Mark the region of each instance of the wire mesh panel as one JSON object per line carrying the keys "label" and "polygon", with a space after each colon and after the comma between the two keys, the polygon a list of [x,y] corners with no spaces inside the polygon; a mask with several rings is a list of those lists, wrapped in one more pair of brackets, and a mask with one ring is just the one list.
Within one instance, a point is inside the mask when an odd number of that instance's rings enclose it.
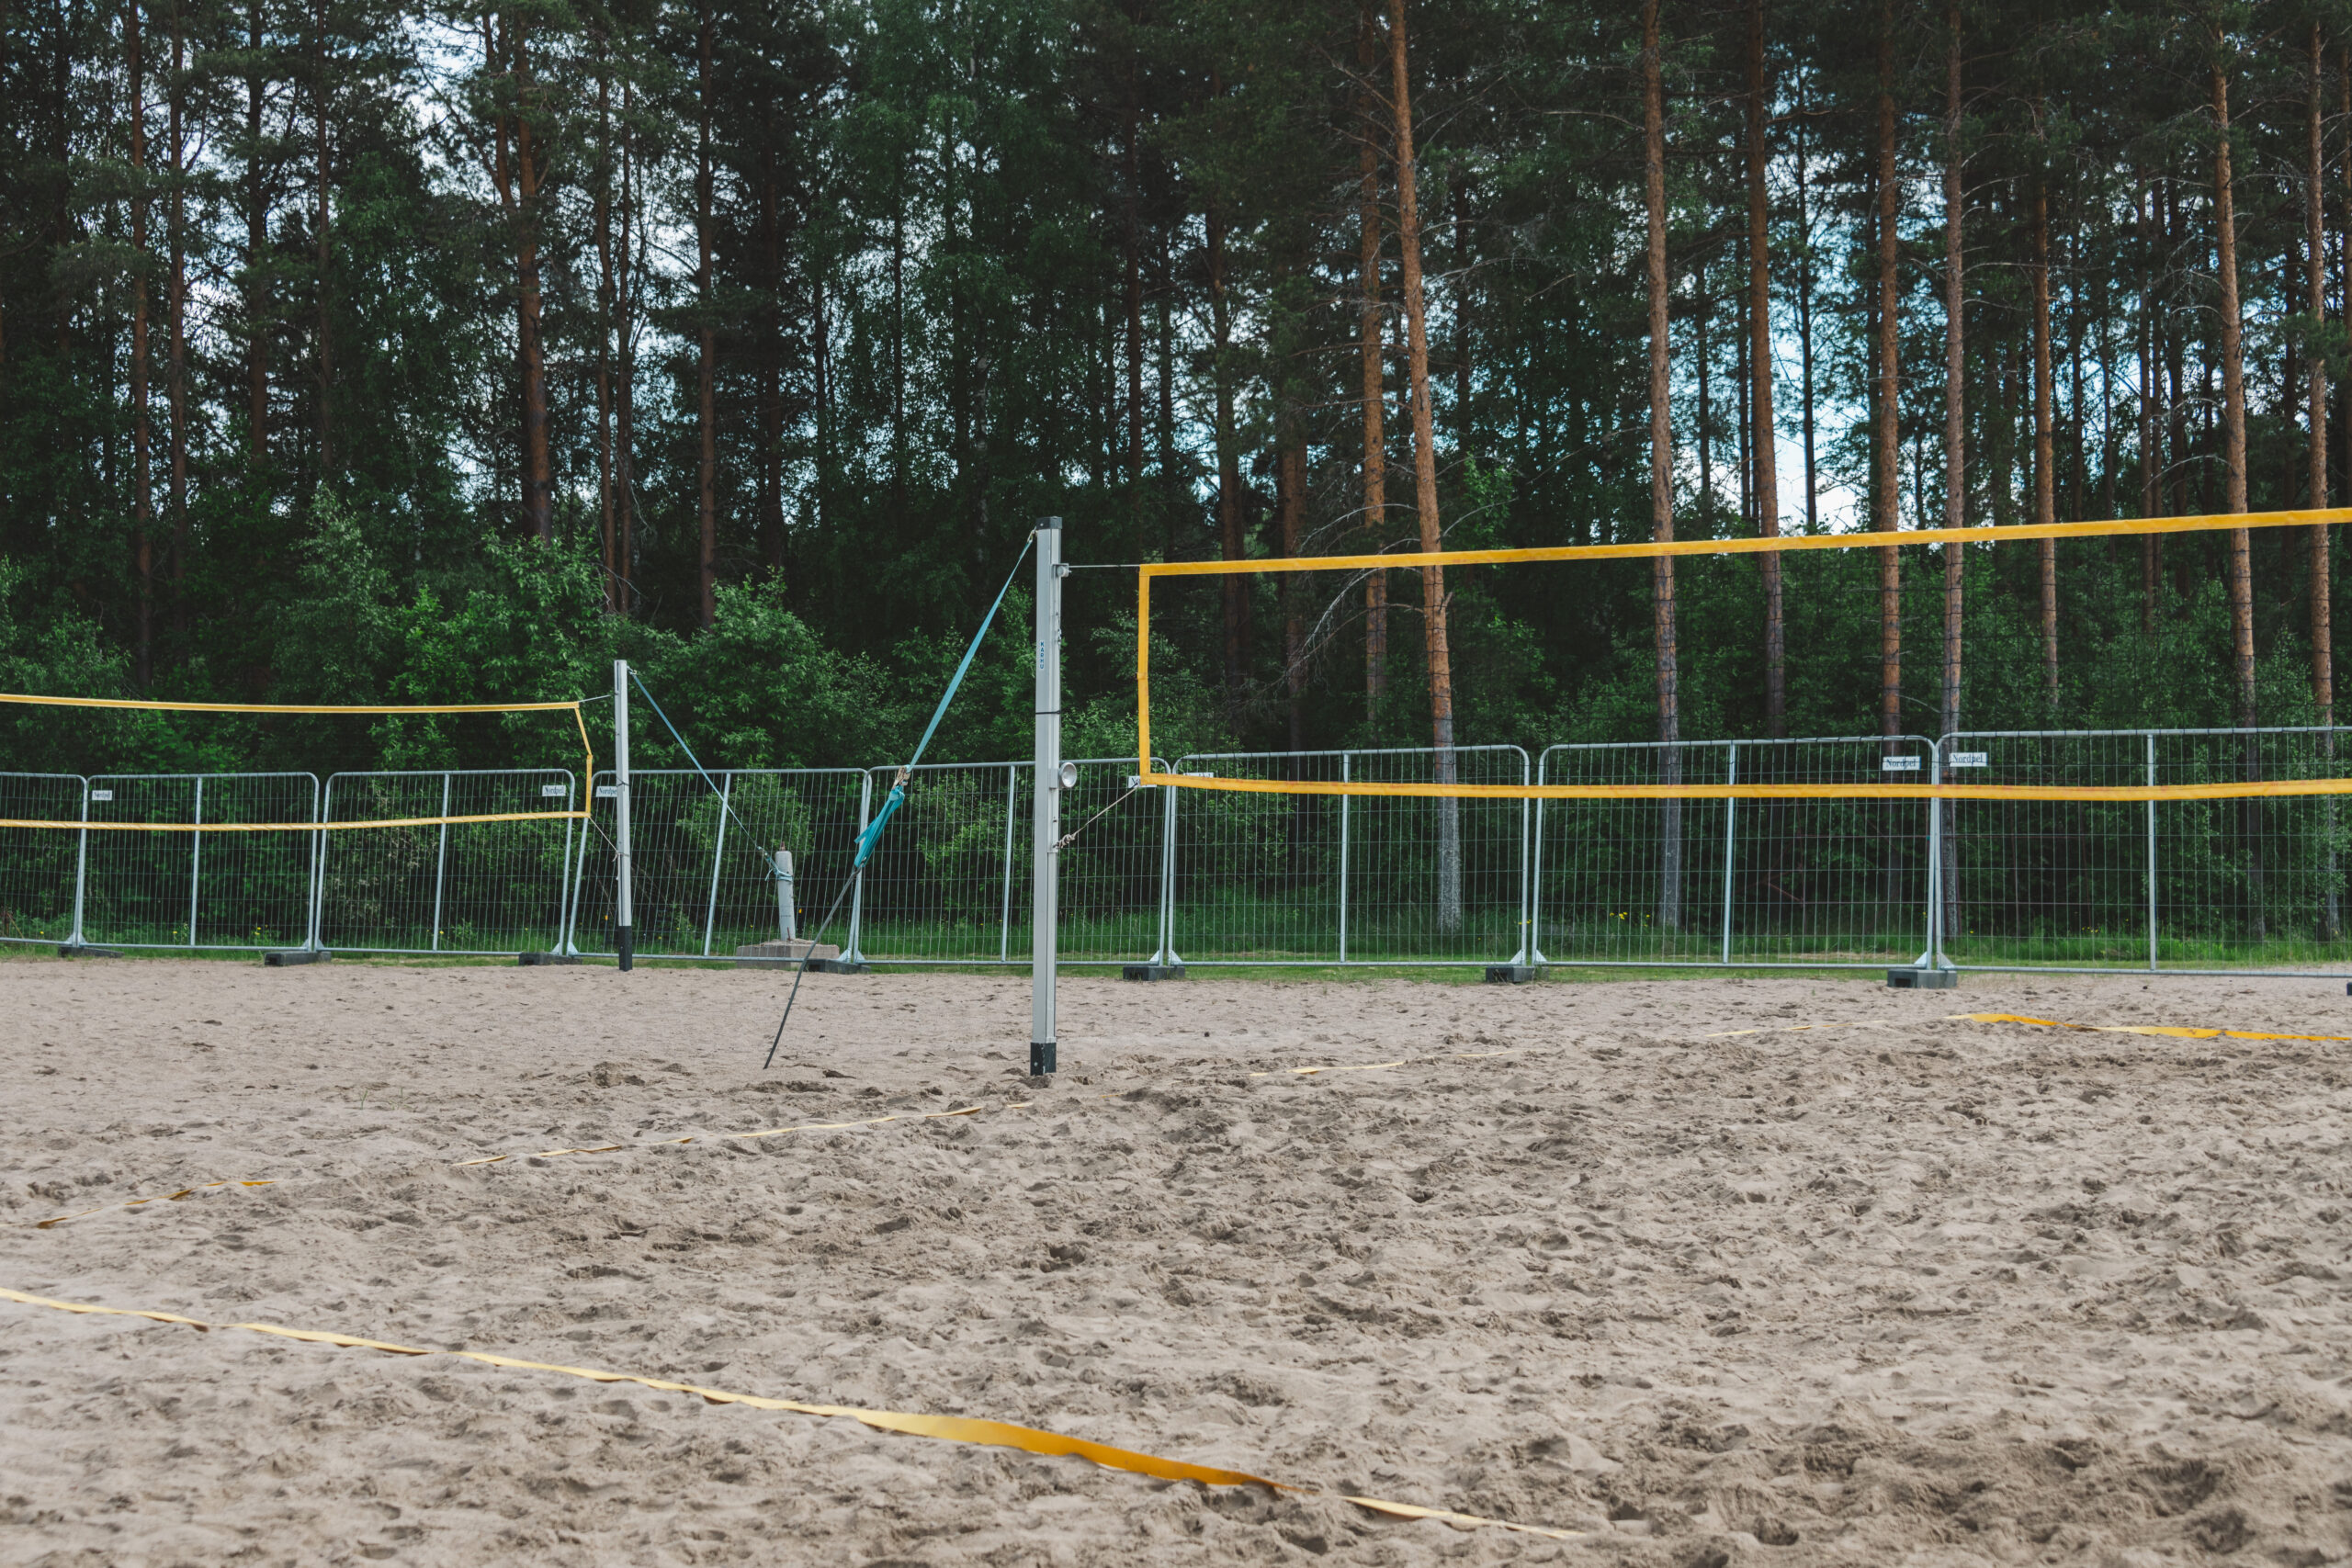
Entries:
{"label": "wire mesh panel", "polygon": [[[1173,950],[1187,963],[1500,963],[1523,955],[1529,810],[1526,801],[1258,794],[1183,790],[1174,805],[1170,931]],[[1434,783],[1441,759],[1433,749],[1408,750],[1198,755],[1179,759],[1178,772],[1297,781]],[[1525,785],[1530,777],[1527,755],[1516,746],[1455,748],[1452,757],[1456,783]]]}
{"label": "wire mesh panel", "polygon": [[[926,765],[914,770],[903,805],[865,870],[859,936],[859,955],[877,963],[1027,964],[1032,950],[1034,762]],[[1131,759],[1071,759],[1078,781],[1061,797],[1062,829],[1071,840],[1062,852],[1058,889],[1058,955],[1064,965],[1138,961],[1154,956],[1159,946],[1163,814],[1156,792],[1128,789],[1136,762]],[[874,795],[879,800],[897,770],[875,770]]]}
{"label": "wire mesh panel", "polygon": [[[766,854],[782,849],[793,857],[796,934],[805,939],[844,885],[864,815],[865,774],[862,770],[746,770],[712,773],[708,781],[693,770],[631,770],[631,843],[634,949],[643,956],[731,956],[735,947],[775,939],[783,933],[778,881]],[[576,860],[572,942],[580,953],[612,953],[616,910],[612,774],[597,773],[586,847]],[[847,908],[824,939],[846,946]]]}
{"label": "wire mesh panel", "polygon": [[[1726,827],[1737,818],[1726,801],[1715,800],[1537,800],[1532,922],[1537,962],[1676,964],[1724,962],[1732,902],[1726,898]],[[1732,782],[1732,742],[1679,742],[1672,748],[1645,744],[1563,745],[1547,748],[1537,760],[1539,784],[1611,785],[1717,784]]]}
{"label": "wire mesh panel", "polygon": [[[562,941],[570,866],[580,824],[562,819],[341,829],[322,834],[318,941],[330,951],[481,953],[555,950]],[[332,776],[326,783],[324,815],[330,820],[504,814],[575,808],[577,784],[569,769],[352,773]]]}
{"label": "wire mesh panel", "polygon": [[[2333,796],[2143,802],[1951,802],[1943,950],[1962,966],[2339,970],[2352,962],[2344,930],[2345,807]],[[2341,728],[1960,734],[1945,739],[1944,766],[1952,782],[2098,786],[2210,784],[2345,776],[2352,741]]]}
{"label": "wire mesh panel", "polygon": [[[75,939],[74,919],[82,834],[74,830],[50,829],[0,829],[0,942],[67,942]],[[82,818],[85,783],[79,775],[0,773],[0,818],[47,821],[74,821]]]}
{"label": "wire mesh panel", "polygon": [[[304,944],[310,937],[315,831],[300,829],[267,832],[93,831],[89,835],[85,881],[83,929],[86,941],[116,946],[207,948],[291,947]],[[89,821],[170,824],[300,823],[319,820],[320,783],[309,773],[96,775],[89,780]]]}
{"label": "wire mesh panel", "polygon": [[[1913,962],[1928,949],[1932,840],[1930,802],[1921,799],[1859,799],[1832,797],[1729,801],[1726,962],[1869,966]],[[1733,746],[1727,766],[1731,783],[1829,784],[1933,782],[1935,743],[1908,736],[1741,741]]]}

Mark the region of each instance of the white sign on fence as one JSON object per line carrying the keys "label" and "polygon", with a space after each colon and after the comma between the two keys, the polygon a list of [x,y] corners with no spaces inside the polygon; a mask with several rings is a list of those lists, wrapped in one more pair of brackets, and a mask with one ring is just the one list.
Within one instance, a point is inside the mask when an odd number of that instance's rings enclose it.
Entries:
{"label": "white sign on fence", "polygon": [[1920,770],[1921,761],[1917,756],[1886,756],[1882,758],[1882,772],[1916,772]]}
{"label": "white sign on fence", "polygon": [[1953,768],[1984,768],[1989,765],[1989,753],[1982,751],[1968,752],[1962,751],[1951,754],[1948,764]]}
{"label": "white sign on fence", "polygon": [[111,802],[114,797],[114,792],[110,789],[94,789],[89,792],[89,797],[92,802]]}
{"label": "white sign on fence", "polygon": [[567,793],[567,785],[560,784],[548,784],[542,785],[540,791],[543,797],[563,797]]}

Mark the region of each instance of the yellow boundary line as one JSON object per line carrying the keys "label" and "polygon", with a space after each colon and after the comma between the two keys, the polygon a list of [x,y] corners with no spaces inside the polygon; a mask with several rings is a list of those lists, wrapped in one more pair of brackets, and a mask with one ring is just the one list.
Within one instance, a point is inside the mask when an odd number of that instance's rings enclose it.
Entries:
{"label": "yellow boundary line", "polygon": [[51,696],[0,692],[0,705],[13,705],[163,711],[322,715],[378,715],[547,711],[570,710],[574,716],[583,751],[582,790],[592,792],[579,810],[477,814],[339,821],[198,824],[113,822],[0,818],[0,829],[153,832],[215,833],[343,830],[543,820],[589,820],[593,815],[594,756],[582,702],[577,700],[503,704],[381,705],[241,705]]}
{"label": "yellow boundary line", "polygon": [[[1252,1485],[1303,1495],[1321,1495],[1317,1490],[1235,1470],[1193,1464],[1041,1429],[990,1420],[814,1404],[741,1393],[639,1375],[505,1357],[485,1352],[409,1347],[347,1335],[253,1322],[216,1325],[179,1314],[71,1302],[0,1287],[0,1299],[69,1314],[130,1317],[210,1332],[216,1328],[254,1333],[303,1342],[412,1358],[438,1357],[464,1359],[503,1370],[552,1373],[601,1383],[630,1383],[658,1392],[695,1395],[709,1403],[823,1417],[847,1417],[879,1431],[980,1446],[1002,1447],[1048,1458],[1079,1457],[1103,1467],[1168,1480],[1221,1486]],[[1343,1500],[1366,1509],[1407,1519],[1433,1518],[1465,1527],[1487,1526],[1554,1540],[1579,1540],[1585,1532],[1557,1529],[1349,1495]]]}
{"label": "yellow boundary line", "polygon": [[[1148,674],[1151,584],[1156,578],[1274,574],[1350,570],[1406,570],[1455,566],[1762,554],[1912,546],[1939,543],[1994,545],[2031,540],[2218,532],[2288,526],[2320,526],[2352,522],[2352,507],[1999,526],[1823,535],[1792,535],[1585,546],[1183,562],[1146,563],[1138,569],[1136,658],[1138,773],[1149,782],[1171,783],[1166,775],[1152,780]],[[1340,786],[1322,790],[1281,784],[1275,793],[1473,795],[1485,786],[1392,785],[1377,789]],[[1945,798],[2200,798],[2064,794],[2020,796],[1946,795]],[[1650,798],[1716,798],[1702,795],[1671,796],[1652,793]],[[1525,790],[1515,790],[1502,798],[1528,798]],[[1535,798],[1608,798],[1568,795]],[[1231,782],[1190,787],[1232,787]]]}

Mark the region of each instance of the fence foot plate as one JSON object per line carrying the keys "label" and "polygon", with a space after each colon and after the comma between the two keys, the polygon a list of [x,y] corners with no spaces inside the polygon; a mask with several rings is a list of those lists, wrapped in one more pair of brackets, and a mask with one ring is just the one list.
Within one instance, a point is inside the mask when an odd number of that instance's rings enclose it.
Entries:
{"label": "fence foot plate", "polygon": [[1485,983],[1518,985],[1534,982],[1541,977],[1543,971],[1539,966],[1521,964],[1494,964],[1486,966],[1484,974]]}
{"label": "fence foot plate", "polygon": [[306,964],[328,961],[332,958],[332,953],[324,950],[281,950],[263,953],[262,961],[265,966],[277,967]]}
{"label": "fence foot plate", "polygon": [[77,944],[60,944],[57,954],[62,958],[86,957],[104,957],[118,958],[122,955],[118,951],[98,946]]}
{"label": "fence foot plate", "polygon": [[1127,981],[1152,982],[1167,980],[1180,980],[1187,977],[1184,964],[1131,964],[1122,966],[1122,979]]}
{"label": "fence foot plate", "polygon": [[733,961],[737,967],[797,969],[804,960],[813,960],[810,966],[816,969],[839,957],[840,950],[836,944],[817,945],[808,940],[798,939],[787,942],[779,939],[736,947]]}
{"label": "fence foot plate", "polygon": [[1887,973],[1887,986],[1892,988],[1947,989],[1956,987],[1958,981],[1957,972],[1950,969],[1921,968],[1891,968]]}
{"label": "fence foot plate", "polygon": [[524,952],[516,954],[517,966],[575,965],[582,964],[580,955],[548,952]]}
{"label": "fence foot plate", "polygon": [[818,957],[808,961],[807,966],[811,973],[843,975],[859,975],[871,973],[871,966],[864,962],[833,958]]}

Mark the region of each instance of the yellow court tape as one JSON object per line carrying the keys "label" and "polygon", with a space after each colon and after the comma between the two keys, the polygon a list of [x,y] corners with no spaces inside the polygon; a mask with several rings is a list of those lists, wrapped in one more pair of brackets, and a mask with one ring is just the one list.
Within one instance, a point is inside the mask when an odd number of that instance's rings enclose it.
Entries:
{"label": "yellow court tape", "polygon": [[[209,1332],[216,1327],[262,1334],[302,1342],[416,1358],[435,1356],[469,1360],[504,1370],[547,1372],[603,1383],[630,1383],[659,1392],[695,1395],[710,1403],[824,1417],[847,1417],[876,1430],[981,1446],[1002,1447],[1047,1458],[1078,1457],[1107,1468],[1163,1479],[1221,1486],[1256,1485],[1274,1491],[1314,1495],[1314,1490],[1242,1472],[1167,1459],[1041,1429],[989,1420],[813,1404],[733,1393],[639,1375],[510,1358],[489,1353],[409,1347],[347,1335],[252,1322],[215,1325],[179,1314],[65,1301],[0,1287],[0,1299],[71,1314],[132,1317]],[[1433,1518],[1465,1527],[1487,1526],[1556,1540],[1579,1539],[1584,1532],[1556,1529],[1359,1496],[1344,1499],[1367,1509],[1407,1519]]]}
{"label": "yellow court tape", "polygon": [[48,1229],[71,1220],[119,1208],[134,1208],[155,1202],[176,1201],[201,1191],[223,1188],[256,1188],[277,1184],[273,1179],[254,1180],[224,1180],[204,1183],[175,1191],[121,1202],[104,1204],[91,1210],[56,1216],[43,1221],[27,1223],[16,1228]]}
{"label": "yellow court tape", "polygon": [[2155,1025],[2091,1025],[2001,1013],[1964,1013],[1946,1016],[1951,1020],[1989,1023],[2011,1022],[2084,1032],[2121,1032],[2153,1036],[2195,1039],[2228,1038],[2247,1040],[2327,1043],[2352,1043],[2352,1036],[2251,1032],[2216,1028]]}
{"label": "yellow court tape", "polygon": [[1140,776],[1140,787],[1164,786],[1224,792],[1363,797],[1444,797],[1506,800],[1806,799],[1921,799],[2132,803],[2352,795],[2352,777],[2264,780],[2166,785],[2063,786],[1943,784],[1818,783],[1694,784],[1487,784],[1233,778],[1194,773],[1147,773]]}

